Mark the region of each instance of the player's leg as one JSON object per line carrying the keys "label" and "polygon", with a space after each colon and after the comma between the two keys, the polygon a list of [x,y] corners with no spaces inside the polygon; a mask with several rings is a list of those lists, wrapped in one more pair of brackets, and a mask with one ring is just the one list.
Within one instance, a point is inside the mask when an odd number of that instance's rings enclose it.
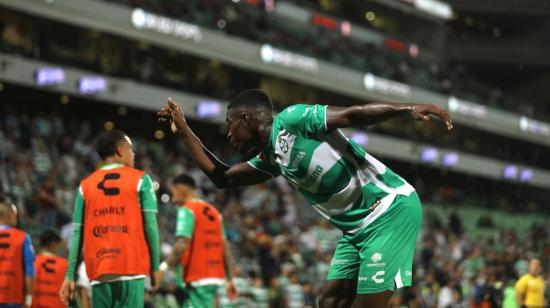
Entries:
{"label": "player's leg", "polygon": [[207,285],[205,286],[197,287],[197,292],[200,299],[203,304],[203,307],[214,307],[216,295],[219,287],[218,285]]}
{"label": "player's leg", "polygon": [[217,285],[209,285],[197,287],[193,287],[189,285],[185,287],[188,298],[182,307],[194,307],[192,308],[201,307],[214,307],[215,299],[218,287]]}
{"label": "player's leg", "polygon": [[113,307],[144,307],[144,294],[145,290],[144,285],[144,278],[141,279],[136,279],[124,281],[118,281],[113,283],[113,293],[115,294],[116,300]]}
{"label": "player's leg", "polygon": [[328,307],[350,307],[355,299],[357,284],[357,279],[359,272],[360,260],[358,248],[350,242],[345,235],[339,241],[335,249],[329,270],[327,276],[327,281],[321,292],[319,299],[319,305],[321,308]]}
{"label": "player's leg", "polygon": [[356,293],[357,283],[357,279],[341,279],[337,280],[331,280],[327,281],[321,293],[319,301],[319,308],[329,308],[333,307],[338,308],[347,308],[351,306],[355,299]]}
{"label": "player's leg", "polygon": [[388,211],[364,230],[367,235],[360,251],[361,262],[358,281],[357,296],[355,307],[386,307],[392,295],[395,290],[412,284],[412,265],[417,236],[422,222],[422,209],[417,195],[413,192],[410,196],[398,196]]}
{"label": "player's leg", "polygon": [[352,307],[357,308],[384,308],[388,307],[388,304],[393,294],[393,291],[383,291],[383,292],[371,294],[358,294],[354,303]]}
{"label": "player's leg", "polygon": [[103,308],[112,307],[113,303],[113,294],[110,283],[100,283],[102,284],[92,285],[92,307],[97,308]]}

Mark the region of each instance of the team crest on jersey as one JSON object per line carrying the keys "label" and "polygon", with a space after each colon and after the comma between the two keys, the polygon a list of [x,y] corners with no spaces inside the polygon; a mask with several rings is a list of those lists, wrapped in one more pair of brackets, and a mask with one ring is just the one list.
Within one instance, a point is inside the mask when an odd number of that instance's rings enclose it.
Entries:
{"label": "team crest on jersey", "polygon": [[279,142],[279,146],[281,150],[283,153],[287,153],[288,151],[288,145],[287,141],[281,138],[280,138]]}

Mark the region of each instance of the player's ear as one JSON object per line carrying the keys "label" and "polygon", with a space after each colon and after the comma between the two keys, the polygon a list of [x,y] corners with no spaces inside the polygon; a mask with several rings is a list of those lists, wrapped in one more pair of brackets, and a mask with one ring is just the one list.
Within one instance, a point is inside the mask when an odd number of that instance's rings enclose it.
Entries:
{"label": "player's ear", "polygon": [[121,153],[120,148],[119,146],[116,146],[115,150],[115,154],[120,157],[122,157]]}
{"label": "player's ear", "polygon": [[244,112],[242,113],[241,114],[241,120],[242,120],[248,125],[250,125],[250,123],[254,117],[248,112]]}

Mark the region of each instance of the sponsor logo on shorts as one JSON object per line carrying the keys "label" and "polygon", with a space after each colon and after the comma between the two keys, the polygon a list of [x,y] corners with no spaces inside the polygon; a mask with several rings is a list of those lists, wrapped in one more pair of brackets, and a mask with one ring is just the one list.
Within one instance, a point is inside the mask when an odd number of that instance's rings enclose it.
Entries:
{"label": "sponsor logo on shorts", "polygon": [[371,257],[372,262],[376,263],[382,260],[383,255],[380,253],[374,253]]}
{"label": "sponsor logo on shorts", "polygon": [[367,267],[383,267],[387,264],[379,262],[382,260],[383,256],[382,254],[377,252],[378,253],[374,253],[371,257],[371,261],[374,263],[371,263],[367,264]]}
{"label": "sponsor logo on shorts", "polygon": [[379,276],[383,276],[385,273],[385,271],[378,271],[371,277],[373,281],[377,284],[383,283],[384,282],[384,278]]}
{"label": "sponsor logo on shorts", "polygon": [[367,281],[368,279],[368,277],[366,276],[359,276],[358,279],[358,281]]}
{"label": "sponsor logo on shorts", "polygon": [[412,276],[412,271],[405,271],[405,276]]}

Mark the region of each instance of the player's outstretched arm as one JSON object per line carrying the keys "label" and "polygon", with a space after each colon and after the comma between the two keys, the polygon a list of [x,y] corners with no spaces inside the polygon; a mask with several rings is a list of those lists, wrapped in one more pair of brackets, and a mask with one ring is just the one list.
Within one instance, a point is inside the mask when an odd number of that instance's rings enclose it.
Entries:
{"label": "player's outstretched arm", "polygon": [[175,102],[172,98],[168,98],[168,106],[163,107],[158,114],[159,121],[170,124],[173,133],[179,133],[183,139],[185,143],[190,155],[207,176],[211,179],[218,188],[224,188],[257,184],[265,181],[271,178],[271,176],[254,168],[247,163],[238,163],[229,167],[216,157],[205,147],[197,136],[193,132],[186,122],[185,117],[179,104]]}
{"label": "player's outstretched arm", "polygon": [[411,115],[416,121],[429,121],[431,115],[435,116],[442,120],[449,131],[453,128],[452,121],[448,113],[445,109],[433,104],[399,103],[371,103],[369,104],[352,106],[348,107],[341,107],[329,106],[327,110],[327,129],[332,129],[359,126],[373,125],[398,116],[407,115]]}

